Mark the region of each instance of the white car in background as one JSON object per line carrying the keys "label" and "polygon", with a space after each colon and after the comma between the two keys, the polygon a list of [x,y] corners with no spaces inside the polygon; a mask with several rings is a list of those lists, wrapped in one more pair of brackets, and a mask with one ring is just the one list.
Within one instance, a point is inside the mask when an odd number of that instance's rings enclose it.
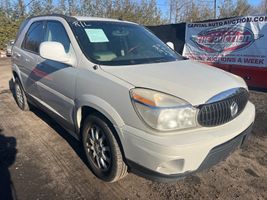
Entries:
{"label": "white car in background", "polygon": [[231,152],[242,144],[251,130],[255,115],[255,106],[248,100],[249,94],[245,81],[238,76],[189,60],[185,60],[145,28],[135,23],[119,20],[85,17],[69,17],[61,15],[51,15],[30,18],[25,21],[20,28],[19,35],[13,47],[12,64],[15,87],[15,95],[18,106],[23,110],[28,110],[28,102],[45,110],[72,135],[77,139],[81,140],[90,168],[95,175],[104,181],[113,182],[123,178],[129,170],[150,179],[164,181],[175,180],[208,167],[222,160]]}
{"label": "white car in background", "polygon": [[11,40],[7,43],[6,48],[6,56],[9,57],[11,56],[12,52],[12,48],[14,44],[14,40]]}

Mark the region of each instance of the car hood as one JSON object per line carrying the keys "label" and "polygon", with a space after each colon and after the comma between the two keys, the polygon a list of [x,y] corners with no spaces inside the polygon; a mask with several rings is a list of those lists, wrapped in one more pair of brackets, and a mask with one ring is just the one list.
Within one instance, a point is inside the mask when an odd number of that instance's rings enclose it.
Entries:
{"label": "car hood", "polygon": [[237,76],[216,68],[197,62],[189,60],[183,60],[185,61],[180,61],[160,63],[146,64],[126,66],[102,66],[103,70],[137,87],[149,88],[176,96],[187,101],[193,105],[199,105],[204,103],[217,94],[229,89],[240,87],[248,88],[247,87],[243,79]]}

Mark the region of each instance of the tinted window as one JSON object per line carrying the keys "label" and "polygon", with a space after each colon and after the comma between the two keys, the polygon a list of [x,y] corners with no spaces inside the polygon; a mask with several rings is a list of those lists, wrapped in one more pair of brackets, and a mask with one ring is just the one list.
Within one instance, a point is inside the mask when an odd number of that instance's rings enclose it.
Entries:
{"label": "tinted window", "polygon": [[59,22],[53,21],[48,21],[47,24],[47,29],[45,39],[45,41],[53,41],[61,43],[64,47],[66,53],[68,53],[70,49],[70,41],[68,36],[63,25]]}
{"label": "tinted window", "polygon": [[25,37],[23,44],[23,48],[30,51],[37,53],[39,53],[39,47],[41,43],[42,41],[43,43],[44,33],[44,26],[42,21],[37,21],[39,22],[34,22],[30,27]]}

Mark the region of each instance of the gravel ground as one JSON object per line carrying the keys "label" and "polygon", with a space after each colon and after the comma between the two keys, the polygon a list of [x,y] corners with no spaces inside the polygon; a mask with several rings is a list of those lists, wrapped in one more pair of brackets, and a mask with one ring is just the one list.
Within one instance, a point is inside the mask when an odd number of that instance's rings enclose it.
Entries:
{"label": "gravel ground", "polygon": [[210,169],[172,184],[152,182],[134,175],[130,174],[124,179],[116,183],[105,183],[95,178],[86,165],[80,144],[68,134],[47,115],[38,109],[34,109],[30,112],[23,112],[19,110],[15,102],[9,89],[9,81],[11,78],[10,59],[0,59],[0,199],[2,200],[1,194],[11,192],[16,199],[125,199],[240,199],[244,200],[263,199],[267,199],[267,93],[255,92],[251,91],[251,101],[256,105],[257,113],[256,119],[252,134],[247,144],[244,148],[236,151],[225,161],[215,166]]}

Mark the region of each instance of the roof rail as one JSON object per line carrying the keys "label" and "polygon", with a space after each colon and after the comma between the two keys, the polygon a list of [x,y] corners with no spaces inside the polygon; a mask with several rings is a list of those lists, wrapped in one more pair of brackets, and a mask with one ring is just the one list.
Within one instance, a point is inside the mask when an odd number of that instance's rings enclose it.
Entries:
{"label": "roof rail", "polygon": [[31,16],[26,19],[29,20],[34,18],[43,17],[47,17],[51,16],[52,18],[52,16],[56,17],[60,17],[64,19],[68,22],[72,22],[77,20],[76,19],[75,17],[68,16],[63,14],[59,14],[55,13],[56,14],[47,14],[43,15]]}

